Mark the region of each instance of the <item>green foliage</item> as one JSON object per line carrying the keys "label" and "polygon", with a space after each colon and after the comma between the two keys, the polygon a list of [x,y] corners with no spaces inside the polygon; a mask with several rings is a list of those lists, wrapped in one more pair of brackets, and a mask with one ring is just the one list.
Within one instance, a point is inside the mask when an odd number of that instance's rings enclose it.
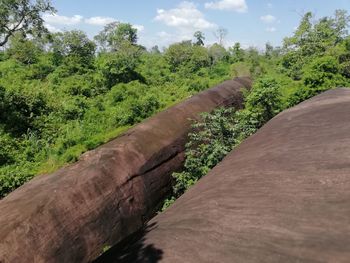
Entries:
{"label": "green foliage", "polygon": [[329,89],[341,86],[345,86],[347,83],[346,77],[342,75],[342,71],[338,59],[332,56],[325,56],[323,57],[315,58],[311,63],[305,66],[304,73],[303,81],[304,85],[300,87],[292,94],[288,100],[289,106],[293,106],[322,92]]}
{"label": "green foliage", "polygon": [[188,73],[193,73],[201,68],[206,67],[210,65],[210,58],[207,49],[199,45],[194,45],[189,41],[183,41],[183,42],[170,45],[165,52],[165,60],[169,63],[171,71],[176,72],[182,69]]}
{"label": "green foliage", "polygon": [[30,172],[29,167],[20,166],[20,167],[13,166],[9,166],[4,169],[1,170],[0,179],[0,197],[4,197],[5,196],[9,193],[22,185],[26,182],[30,180],[34,175],[34,174]]}
{"label": "green foliage", "polygon": [[280,84],[273,79],[269,78],[262,78],[255,83],[251,92],[245,98],[246,108],[237,112],[234,108],[222,108],[215,110],[211,113],[202,113],[200,121],[196,122],[192,125],[192,129],[188,136],[190,141],[186,144],[184,171],[177,173],[173,173],[174,182],[173,189],[173,196],[166,200],[163,206],[162,210],[164,210],[173,203],[175,199],[181,195],[214,167],[235,147],[243,140],[254,133],[258,129],[281,110],[282,104],[280,93]]}
{"label": "green foliage", "polygon": [[231,61],[234,62],[242,62],[244,59],[244,51],[241,47],[240,42],[239,44],[238,42],[234,44],[234,46],[229,48],[229,52],[231,56]]}
{"label": "green foliage", "polygon": [[0,136],[0,166],[13,163],[15,160],[14,152],[16,151],[17,144],[15,140],[13,140],[9,134],[1,133]]}
{"label": "green foliage", "polygon": [[230,77],[230,68],[227,63],[221,62],[211,66],[207,48],[199,45],[189,44],[190,56],[173,72],[165,54],[158,52],[148,52],[136,44],[135,35],[131,39],[127,37],[118,40],[118,48],[102,50],[95,56],[95,45],[82,31],[69,31],[62,33],[52,34],[50,41],[34,38],[29,40],[20,35],[11,38],[10,45],[0,56],[0,175],[1,198],[37,174],[49,173],[68,163],[76,161],[81,154],[115,137],[133,125],[165,108]]}
{"label": "green foliage", "polygon": [[[174,195],[165,205],[172,203],[176,197],[192,185],[212,168],[233,148],[263,125],[278,112],[329,88],[350,85],[350,40],[347,29],[349,19],[346,12],[339,10],[333,16],[315,20],[311,13],[305,15],[294,35],[286,39],[283,48],[267,45],[264,53],[254,48],[242,49],[239,43],[227,50],[221,45],[227,32],[223,28],[216,31],[219,43],[204,48],[204,35],[200,32],[195,32],[195,42],[188,41],[172,44],[162,53],[157,46],[149,51],[137,44],[137,30],[130,25],[118,22],[107,25],[92,41],[82,31],[71,31],[38,37],[45,31],[35,17],[28,18],[28,27],[11,33],[4,49],[0,51],[0,198],[16,188],[37,174],[49,173],[68,163],[76,161],[82,153],[110,140],[144,119],[192,95],[233,77],[248,75],[255,80],[254,89],[245,97],[245,110],[222,109],[203,115],[200,122],[195,123],[187,145],[185,171],[174,174]],[[18,14],[23,6],[37,7],[36,11],[43,12],[52,10],[47,1],[6,0],[0,3],[0,17],[7,18],[0,21],[0,41],[5,40],[7,32],[3,30],[6,24],[19,18]]]}
{"label": "green foliage", "polygon": [[310,12],[306,13],[302,19],[299,26],[292,37],[285,38],[284,43],[284,51],[286,54],[282,59],[282,66],[287,70],[287,74],[297,80],[301,79],[302,74],[301,70],[303,66],[309,63],[313,58],[321,56],[338,44],[344,40],[347,35],[347,29],[349,24],[350,18],[344,10],[337,10],[334,15],[334,17],[324,17],[313,23],[313,14]]}
{"label": "green foliage", "polygon": [[256,114],[255,118],[257,122],[255,127],[259,128],[274,116],[281,111],[281,107],[282,107],[281,103],[280,86],[275,79],[267,77],[259,79],[254,85],[254,87],[246,98],[245,110]]}
{"label": "green foliage", "polygon": [[7,54],[11,57],[22,63],[27,65],[36,63],[38,60],[39,56],[42,51],[33,41],[25,39],[22,34],[18,33],[11,38],[9,49],[8,47],[7,52]]}
{"label": "green foliage", "polygon": [[117,22],[113,22],[106,25],[102,31],[95,37],[95,41],[99,44],[102,50],[117,51],[126,43],[133,45],[137,43],[137,29],[133,28],[131,24]]}
{"label": "green foliage", "polygon": [[96,47],[95,43],[88,39],[87,35],[83,32],[78,30],[74,30],[72,31],[67,31],[63,33],[57,33],[52,36],[52,44],[51,48],[53,53],[53,60],[56,65],[61,64],[60,66],[63,71],[68,72],[69,75],[76,73],[81,73],[86,72],[86,69],[91,68],[94,58]]}
{"label": "green foliage", "polygon": [[26,133],[28,129],[32,129],[36,127],[36,120],[41,116],[46,114],[50,111],[45,94],[39,90],[35,90],[25,87],[22,89],[6,89],[0,86],[0,96],[1,100],[0,105],[0,122],[3,126],[4,129],[16,135]]}
{"label": "green foliage", "polygon": [[195,44],[200,46],[204,46],[204,42],[205,38],[203,33],[200,31],[196,31],[194,34],[194,36],[196,40]]}
{"label": "green foliage", "polygon": [[317,89],[322,90],[331,88],[337,86],[342,85],[346,82],[343,77],[340,73],[340,66],[338,61],[336,57],[330,56],[324,56],[319,58],[314,59],[310,64],[305,67],[304,76],[303,80],[305,85],[306,86],[312,89]]}
{"label": "green foliage", "polygon": [[120,48],[119,52],[107,53],[103,53],[97,58],[96,63],[96,67],[102,76],[104,80],[106,88],[109,88],[113,86],[117,83],[123,82],[125,83],[131,80],[142,79],[140,75],[136,70],[137,64],[139,63],[141,52],[140,48],[132,45],[128,43],[124,43]]}
{"label": "green foliage", "polygon": [[150,116],[154,113],[160,108],[160,104],[158,100],[154,96],[151,96],[144,98],[137,100],[139,101],[134,101],[131,103],[129,113],[125,117],[120,120],[120,124],[123,125],[132,125],[141,121],[146,118]]}
{"label": "green foliage", "polygon": [[47,12],[53,13],[56,10],[51,6],[51,2],[48,0],[38,0],[34,1],[26,0],[1,0],[0,5],[0,46],[4,46],[7,42],[11,36],[17,32],[21,32],[22,34],[39,35],[39,36],[43,33],[47,33],[47,30],[44,26],[44,21],[41,14]]}
{"label": "green foliage", "polygon": [[211,46],[210,45],[209,51],[209,55],[211,62],[211,64],[215,64],[221,61],[228,61],[229,57],[229,55],[225,48],[224,47],[216,43]]}
{"label": "green foliage", "polygon": [[226,109],[222,108],[217,110],[210,114],[206,113],[202,114],[200,122],[193,124],[191,133],[189,135],[189,141],[186,146],[186,161],[185,163],[186,171],[198,178],[202,177],[204,175],[224,157],[231,149],[232,145],[235,145],[234,126],[234,108]]}

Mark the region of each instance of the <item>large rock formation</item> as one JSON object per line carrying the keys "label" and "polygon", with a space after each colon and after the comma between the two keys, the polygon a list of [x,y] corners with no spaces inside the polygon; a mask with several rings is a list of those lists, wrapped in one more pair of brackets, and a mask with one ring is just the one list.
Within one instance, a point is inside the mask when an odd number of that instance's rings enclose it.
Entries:
{"label": "large rock formation", "polygon": [[169,209],[153,218],[145,229],[134,237],[137,241],[130,246],[114,248],[98,261],[101,262],[197,262],[349,262],[350,256],[350,89],[336,89],[324,93],[278,115],[231,153],[205,177],[175,202]]}
{"label": "large rock formation", "polygon": [[170,188],[171,173],[181,168],[184,160],[184,146],[191,122],[189,118],[196,119],[200,113],[210,111],[219,106],[232,105],[238,108],[242,107],[242,89],[251,87],[251,80],[244,78],[228,81],[220,85],[196,95],[185,101],[158,114],[133,128],[120,137],[86,154],[76,163],[66,167],[50,175],[38,176],[0,201],[0,263],[41,262],[85,262],[94,259],[101,253],[104,246],[113,245],[140,228],[154,213]]}

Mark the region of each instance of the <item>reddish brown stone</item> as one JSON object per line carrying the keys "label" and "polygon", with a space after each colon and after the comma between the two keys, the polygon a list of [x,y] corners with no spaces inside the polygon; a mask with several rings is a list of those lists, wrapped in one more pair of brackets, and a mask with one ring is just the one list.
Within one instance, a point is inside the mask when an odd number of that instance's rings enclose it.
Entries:
{"label": "reddish brown stone", "polygon": [[205,177],[175,202],[169,209],[153,218],[146,229],[135,237],[137,242],[114,248],[97,262],[169,262],[173,263],[212,262],[327,262],[350,262],[350,89],[337,89],[329,91],[280,114],[269,122],[254,135],[249,138],[233,151]]}
{"label": "reddish brown stone", "polygon": [[183,152],[187,134],[190,127],[190,118],[197,119],[200,113],[210,111],[219,106],[232,105],[238,108],[242,107],[242,87],[250,88],[251,83],[249,79],[237,79],[237,82],[232,80],[194,96],[187,100],[158,114],[133,128],[120,137],[98,148],[83,155],[79,161],[58,171],[51,175],[38,176],[0,201],[0,263],[26,262],[85,262],[97,258],[105,245],[113,245],[142,227],[146,220],[155,212],[170,189],[170,174],[181,168],[184,160]]}

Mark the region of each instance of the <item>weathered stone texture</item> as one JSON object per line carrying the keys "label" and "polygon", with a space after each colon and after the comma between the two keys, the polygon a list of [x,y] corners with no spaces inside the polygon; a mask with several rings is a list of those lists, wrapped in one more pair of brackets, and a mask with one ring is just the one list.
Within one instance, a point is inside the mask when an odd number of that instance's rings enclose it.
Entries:
{"label": "weathered stone texture", "polygon": [[350,89],[336,89],[328,91],[278,115],[234,150],[214,169],[174,203],[169,209],[153,218],[146,229],[135,236],[136,242],[129,241],[129,246],[114,248],[97,262],[157,262],[186,263],[205,262],[285,262],[350,262]]}
{"label": "weathered stone texture", "polygon": [[238,108],[242,107],[242,88],[248,88],[252,85],[250,79],[240,78],[235,80],[231,80],[199,94],[162,112],[131,129],[123,135],[98,148],[83,155],[77,163],[68,166],[50,175],[38,176],[0,201],[0,263],[61,262],[87,262],[97,257],[105,245],[113,245],[140,228],[154,213],[170,189],[171,173],[181,168],[184,160],[184,147],[191,123],[189,119],[198,119],[199,113],[210,111],[220,106],[232,105]]}

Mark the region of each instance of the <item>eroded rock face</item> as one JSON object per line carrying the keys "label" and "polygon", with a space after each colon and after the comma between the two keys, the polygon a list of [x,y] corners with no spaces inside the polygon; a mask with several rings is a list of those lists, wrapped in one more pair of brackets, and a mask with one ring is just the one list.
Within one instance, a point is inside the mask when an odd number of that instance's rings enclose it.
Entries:
{"label": "eroded rock face", "polygon": [[181,169],[184,159],[184,147],[191,123],[190,119],[198,119],[199,113],[211,111],[219,106],[232,105],[238,108],[242,107],[242,89],[251,87],[250,79],[241,78],[227,82],[194,96],[182,103],[168,109],[145,121],[116,139],[98,148],[83,155],[79,161],[50,175],[38,176],[0,201],[0,263],[25,262],[86,262],[96,258],[102,252],[103,246],[115,244],[140,228],[156,210],[170,189],[171,172]]}
{"label": "eroded rock face", "polygon": [[222,262],[349,262],[350,254],[350,89],[336,89],[324,93],[278,115],[233,151],[205,177],[175,202],[169,209],[153,218],[144,230],[133,238],[137,240],[131,247],[117,247],[103,257],[98,262]]}

